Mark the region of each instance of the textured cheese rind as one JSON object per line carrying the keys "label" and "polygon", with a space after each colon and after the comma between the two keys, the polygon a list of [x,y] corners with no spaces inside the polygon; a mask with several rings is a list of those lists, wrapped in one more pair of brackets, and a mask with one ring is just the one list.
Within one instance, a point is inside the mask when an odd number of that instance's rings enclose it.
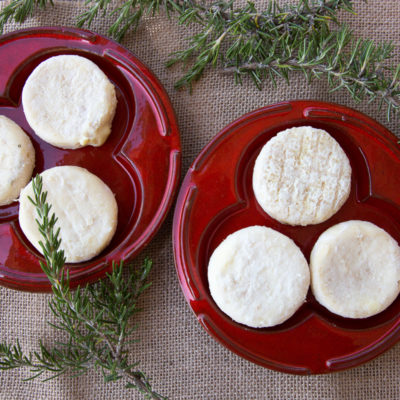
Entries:
{"label": "textured cheese rind", "polygon": [[115,113],[117,101],[114,86],[96,64],[86,58],[74,55],[61,55],[50,58],[39,64],[28,78],[23,89],[22,98],[23,107],[27,120],[37,135],[47,142],[55,146],[68,149],[74,149],[89,145],[100,146],[105,142],[111,132],[111,125]]}
{"label": "textured cheese rind", "polygon": [[[47,200],[52,206],[52,210],[59,219],[55,227],[60,227],[61,242],[61,248],[65,251],[66,261],[70,263],[82,262],[91,259],[102,251],[110,242],[115,232],[117,224],[117,203],[111,190],[100,178],[83,168],[74,166],[61,166],[46,170],[41,174],[43,181],[43,190],[48,192]],[[34,197],[31,182],[21,191],[20,202],[19,222],[22,230],[28,239],[38,251],[42,252],[39,242],[42,238],[38,230],[36,221],[37,215],[35,207],[29,200],[28,196]]]}
{"label": "textured cheese rind", "polygon": [[10,204],[18,198],[21,190],[30,180],[35,163],[35,151],[29,138],[25,133],[18,125],[8,118],[4,116],[0,116],[0,206]]}
{"label": "textured cheese rind", "polygon": [[256,328],[273,326],[283,322],[292,316],[305,300],[310,282],[310,276],[308,264],[301,251],[290,238],[270,228],[259,226],[251,226],[235,232],[227,237],[215,250],[210,259],[208,269],[208,276],[210,292],[218,307],[235,321]]}
{"label": "textured cheese rind", "polygon": [[335,225],[324,232],[317,241],[311,253],[310,261],[312,289],[314,295],[318,302],[332,312],[344,317],[355,318],[365,318],[376,314],[387,308],[396,298],[400,291],[400,248],[396,241],[384,230],[369,222],[353,220]]}
{"label": "textured cheese rind", "polygon": [[348,158],[340,146],[326,131],[307,126],[288,129],[279,133],[265,144],[256,161],[253,174],[253,187],[256,199],[266,213],[281,222],[292,225],[301,225],[318,224],[328,219],[339,210],[349,196],[351,184],[351,168]]}

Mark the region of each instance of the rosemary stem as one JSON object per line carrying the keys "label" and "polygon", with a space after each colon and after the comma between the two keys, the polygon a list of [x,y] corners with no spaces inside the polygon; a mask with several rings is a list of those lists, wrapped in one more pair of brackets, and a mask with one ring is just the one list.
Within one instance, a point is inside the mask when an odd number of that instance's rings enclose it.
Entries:
{"label": "rosemary stem", "polygon": [[389,88],[385,90],[374,90],[368,86],[368,82],[360,77],[354,77],[349,69],[341,70],[336,70],[331,68],[324,64],[314,65],[299,62],[297,59],[289,59],[282,63],[278,60],[274,60],[267,64],[259,63],[252,63],[246,62],[237,66],[225,67],[223,72],[228,74],[237,73],[239,74],[245,71],[269,70],[275,67],[284,68],[293,68],[298,71],[310,70],[312,72],[319,72],[331,75],[337,78],[340,82],[339,86],[347,87],[350,84],[355,84],[364,88],[367,92],[376,94],[385,100],[395,108],[400,108],[400,98],[395,98],[392,94],[392,90]]}
{"label": "rosemary stem", "polygon": [[157,393],[156,393],[148,388],[148,387],[143,381],[142,375],[138,372],[130,371],[131,370],[120,369],[119,372],[122,376],[124,376],[127,381],[133,381],[134,383],[137,387],[139,391],[148,395],[151,399],[158,400],[164,400],[165,398]]}
{"label": "rosemary stem", "polygon": [[[341,7],[342,3],[338,0],[320,1],[319,4],[307,5],[308,1],[304,0],[300,0],[299,5],[303,5],[296,11],[294,11],[290,14],[287,12],[271,14],[267,12],[261,13],[257,11],[253,12],[246,12],[246,15],[251,18],[254,23],[259,27],[260,25],[258,21],[263,20],[271,24],[276,25],[280,28],[286,26],[282,22],[290,15],[292,16],[291,23],[296,24],[304,23],[304,17],[308,18],[309,22],[313,23],[315,14],[321,17],[331,16],[333,12]],[[197,8],[197,14],[201,21],[208,20],[211,13],[218,12],[222,19],[227,22],[232,22],[243,15],[243,10],[233,10],[228,13],[223,6],[226,3],[218,3],[214,4],[208,9],[192,1],[191,6]],[[186,10],[188,8],[184,6],[179,8],[179,14],[183,14]],[[199,22],[197,19],[193,21]]]}
{"label": "rosemary stem", "polygon": [[86,316],[82,314],[75,308],[74,304],[71,300],[71,299],[65,296],[62,297],[62,298],[76,315],[79,319],[83,321],[86,326],[90,328],[102,339],[103,339],[109,348],[111,352],[114,357],[116,356],[116,351],[109,338],[106,334],[97,328],[97,327],[93,322],[86,318]]}
{"label": "rosemary stem", "polygon": [[115,358],[119,363],[120,359],[121,352],[123,345],[122,347],[124,335],[125,334],[124,330],[121,330],[120,334],[118,338],[118,341],[115,352]]}

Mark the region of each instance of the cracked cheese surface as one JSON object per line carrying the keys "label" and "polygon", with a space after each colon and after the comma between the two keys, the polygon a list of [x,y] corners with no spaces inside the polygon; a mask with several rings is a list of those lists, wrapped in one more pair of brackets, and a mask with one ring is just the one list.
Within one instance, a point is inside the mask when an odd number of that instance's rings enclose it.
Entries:
{"label": "cracked cheese surface", "polygon": [[326,131],[306,126],[287,129],[279,133],[267,142],[264,146],[256,160],[253,175],[253,187],[256,199],[265,212],[275,219],[283,223],[291,225],[301,225],[318,224],[328,219],[338,211],[347,199],[350,193],[351,183],[351,168],[348,158],[340,146]]}
{"label": "cracked cheese surface", "polygon": [[115,113],[117,101],[114,86],[96,64],[84,57],[73,55],[60,55],[48,59],[38,65],[27,80],[23,89],[22,100],[24,111],[28,122],[38,136],[48,143],[61,148],[72,149],[83,147],[88,145],[101,146],[106,140],[111,132],[111,125]]}
{"label": "cracked cheese surface", "polygon": [[400,292],[400,248],[395,240],[384,230],[369,222],[353,220],[335,225],[324,232],[317,241],[311,253],[310,261],[312,290],[318,302],[334,313],[348,318],[365,318],[376,314],[384,310],[393,302]]}
{"label": "cracked cheese surface", "polygon": [[0,116],[0,206],[10,204],[18,198],[21,190],[30,180],[35,163],[35,151],[29,138],[25,133],[18,125],[8,118],[4,116]]}
{"label": "cracked cheese surface", "polygon": [[292,316],[305,300],[310,282],[310,275],[307,261],[298,246],[288,237],[272,229],[261,226],[251,226],[235,232],[227,237],[214,251],[209,261],[208,272],[209,287],[212,297],[220,309],[235,321],[253,327],[268,327],[280,324]]}
{"label": "cracked cheese surface", "polygon": [[[110,189],[100,178],[83,168],[74,166],[60,166],[46,170],[41,174],[43,181],[43,190],[48,192],[47,201],[53,206],[50,213],[55,212],[58,221],[55,228],[60,227],[61,247],[65,252],[66,261],[70,263],[83,262],[96,256],[109,244],[115,232],[117,225],[117,205],[114,195]],[[19,222],[22,230],[28,239],[38,251],[42,253],[39,241],[43,240],[36,223],[37,214],[34,205],[29,201],[28,196],[34,198],[32,184],[31,182],[21,191],[20,202]]]}

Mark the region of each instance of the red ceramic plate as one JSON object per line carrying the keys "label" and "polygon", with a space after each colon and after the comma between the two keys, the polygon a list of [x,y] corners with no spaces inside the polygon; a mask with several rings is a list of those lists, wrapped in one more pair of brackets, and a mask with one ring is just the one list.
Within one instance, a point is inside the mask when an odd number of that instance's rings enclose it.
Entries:
{"label": "red ceramic plate", "polygon": [[[34,174],[57,165],[79,165],[100,177],[115,194],[119,211],[117,231],[110,245],[96,258],[82,264],[71,264],[70,273],[72,286],[92,282],[104,276],[109,269],[112,260],[129,259],[136,255],[152,238],[160,226],[172,202],[180,173],[180,145],[178,129],[173,110],[166,93],[153,75],[135,56],[115,42],[91,32],[72,28],[51,27],[22,30],[0,37],[0,113],[17,122],[31,138],[36,152],[36,165]],[[103,146],[95,148],[91,146],[75,150],[64,150],[49,145],[36,136],[26,121],[21,103],[21,92],[26,79],[37,65],[45,59],[60,54],[73,54],[85,57],[96,63],[116,86],[118,104],[111,135]],[[16,289],[32,291],[47,291],[51,288],[39,265],[40,254],[27,241],[18,224],[18,202],[0,208],[0,284]]]}
{"label": "red ceramic plate", "polygon": [[[266,107],[248,114],[229,125],[210,142],[196,159],[185,178],[179,195],[175,212],[173,233],[176,267],[183,292],[192,309],[207,332],[232,351],[249,360],[266,367],[285,372],[300,374],[326,373],[353,367],[378,355],[398,341],[400,336],[400,301],[399,297],[388,309],[378,315],[363,320],[347,319],[333,314],[317,303],[310,292],[304,305],[286,322],[273,328],[255,329],[234,322],[217,307],[210,295],[207,278],[208,261],[213,251],[228,234],[250,225],[264,225],[277,230],[293,239],[309,260],[310,251],[320,234],[333,225],[346,220],[357,219],[370,221],[386,230],[400,243],[400,152],[396,139],[389,131],[367,116],[343,106],[311,101],[293,101]],[[338,213],[324,223],[305,227],[295,227],[281,224],[267,215],[256,202],[252,188],[252,173],[255,160],[263,145],[278,132],[288,127],[308,125],[327,130],[340,144],[350,159],[353,173],[350,197]]]}

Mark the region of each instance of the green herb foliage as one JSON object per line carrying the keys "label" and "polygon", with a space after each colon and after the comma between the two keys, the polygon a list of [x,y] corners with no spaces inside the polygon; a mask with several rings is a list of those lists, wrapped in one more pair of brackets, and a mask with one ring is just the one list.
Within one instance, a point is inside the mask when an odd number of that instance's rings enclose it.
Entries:
{"label": "green herb foliage", "polygon": [[53,0],[12,0],[9,4],[2,9],[0,13],[0,33],[2,33],[4,26],[9,20],[13,20],[18,23],[23,23],[26,19],[34,14],[34,10],[37,8],[45,9],[47,4],[49,3],[53,6]]}
{"label": "green herb foliage", "polygon": [[[109,29],[109,35],[120,41],[129,29],[135,30],[143,16],[164,11],[170,16],[174,15],[180,25],[195,24],[199,26],[197,33],[188,38],[188,47],[173,54],[166,66],[182,63],[184,67],[183,77],[175,84],[177,88],[192,88],[193,83],[199,79],[208,67],[220,68],[224,73],[234,74],[235,83],[241,83],[244,77],[249,76],[260,90],[265,80],[269,80],[275,85],[278,77],[288,81],[293,72],[303,72],[309,83],[313,78],[326,79],[332,91],[345,88],[356,102],[378,99],[380,109],[383,104],[387,104],[387,119],[400,108],[399,74],[400,66],[394,67],[387,63],[393,56],[393,45],[389,43],[376,44],[370,39],[357,39],[348,26],[340,26],[337,17],[338,10],[343,10],[354,13],[352,0],[299,0],[297,4],[280,5],[277,0],[270,0],[266,8],[260,12],[251,1],[242,7],[235,7],[235,0],[221,0],[210,4],[200,0],[125,0],[113,9],[110,0],[85,0],[89,9],[77,18],[78,27],[89,26],[96,17],[110,15],[115,19]],[[34,6],[45,7],[47,0],[14,0],[0,12],[0,31],[9,18],[21,22],[33,12]]]}
{"label": "green herb foliage", "polygon": [[70,291],[70,281],[68,269],[64,267],[65,261],[64,252],[60,248],[59,229],[54,228],[57,220],[54,213],[50,215],[51,207],[47,201],[47,193],[42,191],[42,179],[39,174],[33,180],[34,199],[30,199],[36,208],[38,217],[37,222],[44,241],[40,242],[46,263],[41,262],[41,266],[50,281],[54,296],[48,303],[58,322],[50,325],[66,334],[68,338],[65,342],[58,342],[55,348],[49,348],[40,341],[39,350],[28,354],[24,354],[18,341],[14,345],[0,342],[0,370],[27,367],[31,373],[29,380],[48,372],[46,380],[51,379],[67,372],[73,376],[82,374],[94,367],[100,369],[106,382],[124,379],[128,388],[135,388],[144,394],[146,399],[166,399],[152,390],[149,380],[137,367],[138,363],[129,363],[127,345],[133,342],[129,340],[136,328],[130,324],[131,318],[140,310],[137,305],[138,298],[150,285],[147,280],[152,264],[147,258],[140,269],[130,269],[129,278],[124,278],[122,274],[123,263],[112,265],[112,271],[102,282],[74,291]]}

